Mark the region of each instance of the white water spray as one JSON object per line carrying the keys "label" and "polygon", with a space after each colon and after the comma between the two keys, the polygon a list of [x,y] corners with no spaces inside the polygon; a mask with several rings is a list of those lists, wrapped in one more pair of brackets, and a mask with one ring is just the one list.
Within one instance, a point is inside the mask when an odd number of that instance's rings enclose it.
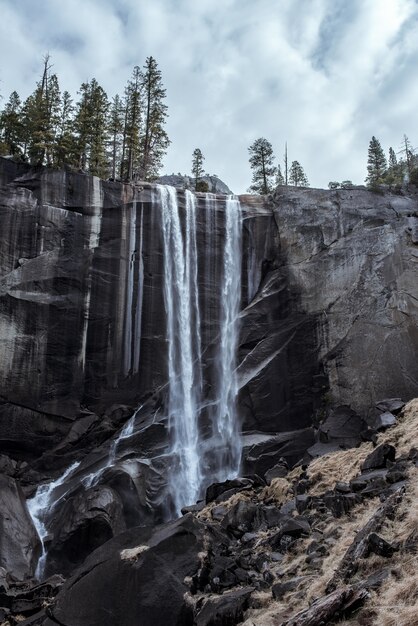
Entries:
{"label": "white water spray", "polygon": [[170,482],[175,512],[179,514],[182,507],[195,501],[199,493],[202,478],[198,448],[199,437],[198,428],[198,409],[201,399],[200,322],[198,300],[196,231],[196,213],[195,198],[190,192],[186,192],[185,223],[184,237],[182,231],[176,190],[171,187],[158,186],[158,192],[161,205],[164,255],[164,296],[167,316],[168,368],[169,389],[168,406],[168,422],[171,439],[171,452],[176,466],[171,472]]}
{"label": "white water spray", "polygon": [[225,237],[223,267],[223,274],[220,298],[220,338],[217,363],[218,373],[218,383],[216,397],[216,409],[213,415],[213,431],[215,438],[213,453],[215,457],[217,470],[213,479],[220,480],[225,480],[238,474],[242,449],[240,433],[240,426],[236,407],[238,388],[237,373],[236,375],[241,289],[241,263],[242,253],[241,246],[242,218],[239,200],[234,197],[228,197],[225,209]]}
{"label": "white water spray", "polygon": [[47,553],[45,547],[45,540],[48,534],[46,526],[46,521],[52,510],[65,494],[54,500],[54,493],[79,466],[81,462],[75,462],[58,478],[50,483],[44,484],[37,488],[35,495],[27,501],[27,506],[41,542],[42,550],[37,566],[35,574],[38,579],[43,575]]}

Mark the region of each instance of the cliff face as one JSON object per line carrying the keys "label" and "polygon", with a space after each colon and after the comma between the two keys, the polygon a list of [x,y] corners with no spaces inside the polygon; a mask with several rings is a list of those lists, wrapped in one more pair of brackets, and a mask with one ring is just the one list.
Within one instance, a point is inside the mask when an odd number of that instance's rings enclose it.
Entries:
{"label": "cliff face", "polygon": [[418,208],[416,195],[407,197],[388,194],[380,195],[361,190],[322,191],[279,188],[273,199],[273,209],[279,232],[280,249],[290,289],[300,294],[300,306],[305,313],[318,316],[319,359],[324,362],[330,386],[330,398],[333,403],[349,404],[356,410],[365,412],[383,397],[400,396],[408,399],[418,393]]}
{"label": "cliff face", "polygon": [[[164,504],[172,461],[168,449],[167,411],[169,379],[166,304],[164,297],[164,241],[160,195],[155,185],[134,186],[102,181],[82,174],[29,169],[2,159],[0,167],[0,447],[14,461],[1,463],[7,473],[20,480],[29,495],[38,483],[58,476],[77,461],[64,486],[58,485],[54,500],[66,493],[49,521],[49,571],[69,571],[95,547],[127,527],[165,519]],[[375,403],[384,397],[401,396],[406,400],[418,394],[418,280],[418,211],[415,197],[376,195],[362,190],[330,191],[279,188],[272,198],[241,196],[242,224],[241,304],[237,375],[239,416],[243,432],[243,473],[264,474],[283,457],[296,464],[317,439],[312,425],[316,414],[332,413],[336,405],[347,404],[371,420]],[[222,269],[226,232],[226,197],[198,194],[196,204],[196,234],[198,298],[195,308],[200,317],[205,401],[199,428],[206,434],[217,375],[216,347],[219,343]],[[334,440],[354,445],[365,422],[346,410],[340,422],[333,422]],[[187,195],[176,191],[181,229],[186,233]],[[139,406],[135,427],[127,438],[121,429]],[[214,460],[203,444],[201,452],[210,473]]]}
{"label": "cliff face", "polygon": [[[135,407],[153,395],[155,406],[162,402],[167,378],[161,221],[152,186],[135,188],[68,172],[32,171],[2,159],[0,209],[1,230],[0,243],[0,441],[12,456],[33,459],[65,442],[68,449],[90,428],[110,430],[125,417],[123,406]],[[363,413],[382,397],[394,395],[409,398],[418,392],[417,370],[418,222],[416,201],[407,197],[375,195],[362,190],[332,191],[279,189],[270,203],[258,197],[242,196],[243,224],[242,306],[239,363],[240,405],[245,430],[276,432],[308,427],[316,401],[330,387],[328,399],[337,404],[349,404]],[[197,247],[202,272],[199,278],[205,342],[209,350],[215,331],[216,285],[220,280],[219,246],[222,239],[224,204],[222,198],[198,196]],[[179,204],[184,207],[184,196],[179,192]],[[110,416],[104,426],[103,414]]]}

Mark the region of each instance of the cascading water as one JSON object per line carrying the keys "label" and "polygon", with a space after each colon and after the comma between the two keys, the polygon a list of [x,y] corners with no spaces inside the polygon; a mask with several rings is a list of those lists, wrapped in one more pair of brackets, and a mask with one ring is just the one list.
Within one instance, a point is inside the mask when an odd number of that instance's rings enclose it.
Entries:
{"label": "cascading water", "polygon": [[176,192],[175,188],[159,186],[158,192],[161,205],[164,255],[164,295],[167,318],[168,365],[168,423],[171,439],[171,452],[175,466],[172,470],[170,479],[174,513],[179,514],[182,506],[195,501],[199,493],[202,479],[199,450],[198,412],[201,404],[201,368],[200,323],[198,299],[196,228],[196,211],[195,198],[190,192],[186,192],[185,226],[183,235]]}
{"label": "cascading water", "polygon": [[41,555],[38,562],[35,574],[38,578],[42,576],[45,564],[47,553],[45,547],[45,539],[48,535],[46,524],[47,519],[51,513],[52,508],[56,506],[60,499],[64,496],[62,494],[59,499],[54,499],[54,493],[79,466],[81,462],[75,462],[58,478],[54,481],[40,486],[36,491],[35,496],[27,501],[27,506],[40,540],[42,549]]}
{"label": "cascading water", "polygon": [[216,439],[220,441],[220,446],[214,446],[214,453],[217,469],[215,476],[217,480],[225,480],[238,473],[241,456],[241,449],[240,426],[238,418],[236,405],[238,389],[236,372],[241,291],[241,236],[242,226],[241,209],[239,200],[233,197],[228,197],[226,202],[225,219],[225,237],[223,267],[223,276],[220,299],[220,336],[217,367],[218,373],[216,400],[216,410],[213,415],[213,432]]}
{"label": "cascading water", "polygon": [[211,437],[203,443],[211,457],[208,467],[202,465],[202,444],[199,426],[203,402],[202,393],[202,369],[198,279],[198,263],[196,225],[196,198],[189,191],[185,192],[185,222],[183,230],[175,188],[159,187],[158,192],[162,210],[164,257],[164,292],[167,317],[168,365],[168,421],[171,439],[171,451],[174,466],[171,471],[170,488],[175,513],[180,515],[181,507],[196,502],[206,484],[214,480],[223,480],[238,473],[241,453],[239,426],[236,411],[237,382],[236,377],[236,356],[238,337],[238,320],[241,290],[241,211],[239,201],[232,196],[226,200],[222,279],[219,297],[220,309],[216,367],[217,371],[215,400],[208,412],[211,422]]}

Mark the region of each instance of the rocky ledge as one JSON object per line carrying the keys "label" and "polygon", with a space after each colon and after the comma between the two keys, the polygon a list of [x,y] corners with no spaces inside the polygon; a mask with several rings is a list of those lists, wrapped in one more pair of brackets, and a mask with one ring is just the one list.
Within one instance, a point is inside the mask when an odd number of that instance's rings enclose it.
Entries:
{"label": "rocky ledge", "polygon": [[254,476],[212,485],[207,491],[206,501],[188,509],[180,519],[154,528],[134,528],[123,532],[94,551],[64,584],[61,577],[55,576],[40,585],[33,581],[18,582],[2,569],[0,582],[2,626],[26,625],[107,626],[136,624],[140,626],[316,626],[340,623],[362,626],[414,625],[418,588],[418,400],[412,400],[403,409],[391,403],[396,415],[382,420],[375,440],[349,450],[331,452],[303,466],[288,471],[283,461],[281,475],[265,481]]}

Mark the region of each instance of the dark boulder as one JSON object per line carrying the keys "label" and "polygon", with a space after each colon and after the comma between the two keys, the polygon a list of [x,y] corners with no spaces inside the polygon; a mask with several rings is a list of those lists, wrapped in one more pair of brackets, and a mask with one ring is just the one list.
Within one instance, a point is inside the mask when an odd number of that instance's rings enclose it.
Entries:
{"label": "dark boulder", "polygon": [[368,540],[368,554],[373,553],[386,558],[391,558],[398,548],[394,546],[381,537],[377,534],[373,532],[369,535]]}
{"label": "dark boulder", "polygon": [[38,535],[29,514],[24,496],[19,485],[13,478],[0,474],[0,566],[13,573],[16,578],[22,579],[33,576],[41,548]]}
{"label": "dark boulder", "polygon": [[235,478],[237,479],[227,480],[221,483],[214,483],[209,486],[206,491],[206,503],[212,502],[227,491],[231,495],[240,491],[250,489],[253,485],[253,480],[246,478]]}
{"label": "dark boulder", "polygon": [[364,419],[360,416],[348,406],[341,406],[332,410],[324,421],[320,424],[318,433],[320,441],[324,443],[333,443],[337,444],[341,447],[349,448],[359,444],[362,440],[361,434],[367,430],[367,424]]}
{"label": "dark boulder", "polygon": [[244,611],[248,608],[249,599],[255,587],[245,587],[240,589],[226,592],[220,596],[213,596],[206,599],[197,605],[194,626],[234,626],[243,620]]}
{"label": "dark boulder", "polygon": [[203,550],[204,538],[204,527],[193,515],[189,514],[178,520],[156,528],[136,528],[122,533],[96,550],[64,585],[50,610],[52,617],[45,622],[46,626],[54,626],[58,623],[75,626],[113,626],[120,624],[143,626],[157,626],[162,625],[193,626],[193,607],[185,600],[185,594],[189,590],[186,581],[195,575],[201,564],[199,554]]}
{"label": "dark boulder", "polygon": [[402,409],[405,405],[405,402],[402,401],[401,398],[391,398],[389,399],[385,399],[380,401],[376,403],[376,408],[383,413],[388,412],[397,415]]}
{"label": "dark boulder", "polygon": [[383,468],[387,466],[387,460],[394,462],[396,455],[396,450],[393,445],[387,444],[381,444],[370,453],[362,464],[361,467],[362,471]]}

